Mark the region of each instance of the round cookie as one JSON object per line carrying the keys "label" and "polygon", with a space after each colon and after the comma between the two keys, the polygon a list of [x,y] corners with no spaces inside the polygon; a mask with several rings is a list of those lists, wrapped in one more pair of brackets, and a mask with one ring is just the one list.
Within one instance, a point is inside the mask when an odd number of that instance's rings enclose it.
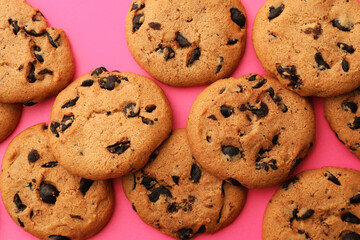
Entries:
{"label": "round cookie", "polygon": [[188,117],[187,130],[190,146],[195,157],[202,167],[219,178],[237,182],[248,188],[263,188],[273,186],[284,181],[289,173],[307,154],[315,139],[315,122],[313,109],[307,100],[284,88],[273,78],[254,74],[236,78],[219,80],[208,87],[197,97],[192,106]]}
{"label": "round cookie", "polygon": [[353,90],[360,85],[360,29],[358,25],[360,21],[360,3],[356,0],[313,0],[309,1],[299,0],[267,0],[259,10],[255,19],[252,38],[256,54],[265,69],[270,75],[274,76],[285,86],[303,96],[316,96],[327,97],[342,94]]}
{"label": "round cookie", "polygon": [[204,233],[212,233],[221,229],[229,224],[238,216],[244,205],[246,197],[246,190],[241,187],[233,185],[214,177],[200,167],[196,162],[191,153],[187,138],[185,129],[176,129],[167,141],[162,144],[158,150],[153,153],[149,162],[143,169],[131,175],[123,176],[123,188],[127,197],[131,203],[133,208],[144,222],[164,233],[172,237],[179,239],[188,239],[197,234]]}
{"label": "round cookie", "polygon": [[93,181],[72,175],[59,165],[56,159],[52,154],[49,147],[47,128],[44,123],[36,125],[25,130],[13,139],[6,150],[1,169],[0,184],[2,199],[7,210],[13,220],[26,231],[41,239],[74,240],[86,239],[100,231],[107,223],[112,215],[114,204],[114,199],[112,187],[110,181]]}
{"label": "round cookie", "polygon": [[11,135],[11,134],[16,128],[20,120],[22,112],[22,108],[21,104],[12,104],[0,103],[0,124],[1,128],[0,135],[0,142],[1,142]]}
{"label": "round cookie", "polygon": [[159,86],[151,80],[145,77],[130,73],[108,72],[105,68],[101,67],[77,79],[58,95],[52,108],[50,120],[50,129],[51,133],[50,140],[52,150],[61,165],[75,175],[94,180],[100,180],[118,177],[138,170],[146,164],[150,155],[170,133],[172,128],[172,111],[165,95]]}
{"label": "round cookie", "polygon": [[28,106],[32,105],[48,97],[56,94],[64,88],[72,79],[74,72],[74,63],[70,46],[67,38],[63,30],[55,28],[48,27],[46,20],[39,10],[31,7],[28,3],[23,0],[13,0],[9,1],[0,1],[0,46],[2,50],[0,54],[2,61],[0,65],[0,102],[13,103],[23,103]]}
{"label": "round cookie", "polygon": [[201,0],[196,2],[189,0],[176,1],[168,0],[163,1],[151,0],[133,0],[126,18],[125,33],[129,49],[136,62],[157,80],[169,85],[181,87],[207,84],[229,76],[234,72],[245,50],[246,36],[246,16],[244,8],[239,0],[230,0],[225,2],[221,0]]}
{"label": "round cookie", "polygon": [[310,170],[301,173],[290,179],[280,187],[273,196],[268,204],[264,215],[263,226],[263,240],[285,240],[292,239],[296,240],[315,239],[326,239],[355,240],[360,239],[360,190],[359,186],[360,178],[360,172],[353,170],[334,167],[325,167],[320,169]]}
{"label": "round cookie", "polygon": [[338,139],[360,159],[360,116],[358,111],[358,107],[360,103],[360,89],[357,89],[352,92],[338,96],[325,99],[324,106],[325,116],[331,128],[334,132]]}

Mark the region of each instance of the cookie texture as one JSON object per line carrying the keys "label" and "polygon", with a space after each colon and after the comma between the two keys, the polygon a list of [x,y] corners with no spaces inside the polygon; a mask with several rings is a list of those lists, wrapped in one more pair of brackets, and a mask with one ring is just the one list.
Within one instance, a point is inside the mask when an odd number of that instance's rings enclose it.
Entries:
{"label": "cookie texture", "polygon": [[295,239],[299,240],[312,239],[326,239],[355,240],[360,239],[360,191],[359,187],[360,177],[359,171],[334,167],[325,167],[320,169],[310,170],[301,173],[290,179],[279,188],[271,199],[267,206],[264,216],[263,225],[263,240],[282,240]]}
{"label": "cookie texture", "polygon": [[220,80],[207,87],[194,101],[189,114],[187,124],[187,131],[190,144],[194,156],[201,166],[219,178],[237,182],[248,188],[263,188],[278,184],[285,180],[290,171],[306,156],[315,139],[315,122],[313,109],[307,100],[281,86],[276,80],[270,77],[253,74],[244,76],[237,79],[233,78]]}
{"label": "cookie texture", "polygon": [[133,174],[129,175],[123,177],[123,187],[126,195],[131,203],[133,208],[144,222],[164,233],[172,237],[179,239],[188,239],[198,234],[215,232],[229,224],[238,216],[244,205],[246,197],[246,192],[244,188],[230,184],[211,175],[200,167],[196,161],[192,156],[186,135],[186,129],[176,129],[167,141],[162,144],[159,149],[152,154],[151,159],[145,168]]}
{"label": "cookie texture", "polygon": [[325,116],[331,128],[334,132],[337,137],[347,148],[359,158],[360,158],[360,116],[358,110],[360,102],[360,90],[359,88],[351,92],[338,96],[325,99],[324,106]]}
{"label": "cookie texture", "polygon": [[41,239],[74,240],[85,239],[95,234],[105,226],[112,214],[114,203],[113,191],[110,181],[93,181],[72,175],[59,165],[57,160],[52,154],[49,147],[48,134],[45,124],[39,124],[25,130],[13,139],[6,151],[2,164],[0,179],[0,186],[2,199],[7,210],[14,221],[26,231]]}
{"label": "cookie texture", "polygon": [[28,3],[23,0],[10,0],[12,1],[0,0],[0,47],[2,50],[0,54],[1,58],[0,71],[0,102],[13,103],[18,102],[30,106],[40,101],[49,96],[55,95],[65,87],[72,79],[74,72],[74,63],[70,46],[67,38],[63,30],[55,28],[48,27],[46,19],[38,9],[31,7]]}
{"label": "cookie texture", "polygon": [[326,97],[339,95],[353,90],[360,85],[360,29],[359,25],[360,19],[360,3],[356,0],[314,0],[310,1],[298,0],[267,0],[257,13],[254,23],[252,38],[256,54],[267,72],[278,79],[285,86],[303,96],[317,96]]}
{"label": "cookie texture", "polygon": [[1,142],[7,138],[16,128],[20,120],[22,112],[22,108],[21,104],[12,104],[0,103],[0,124],[1,128],[0,135],[0,142]]}
{"label": "cookie texture", "polygon": [[246,14],[240,0],[230,0],[225,2],[221,0],[206,0],[194,1],[188,0],[178,1],[166,0],[162,1],[156,0],[133,0],[126,18],[125,33],[129,49],[137,63],[156,79],[166,84],[181,87],[207,84],[231,75],[236,68],[245,50],[246,34]]}
{"label": "cookie texture", "polygon": [[71,173],[93,180],[115,178],[138,170],[144,166],[148,160],[150,155],[170,133],[172,128],[172,111],[165,95],[159,86],[151,80],[145,77],[130,73],[108,72],[105,68],[101,67],[77,79],[58,95],[53,106],[50,119],[51,147],[58,161]]}

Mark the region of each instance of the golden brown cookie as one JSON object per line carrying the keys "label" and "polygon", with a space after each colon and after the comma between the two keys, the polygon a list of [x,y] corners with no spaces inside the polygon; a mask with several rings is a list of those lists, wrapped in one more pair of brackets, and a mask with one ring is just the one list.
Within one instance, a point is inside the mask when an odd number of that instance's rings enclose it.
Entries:
{"label": "golden brown cookie", "polygon": [[59,165],[57,160],[50,151],[47,127],[43,124],[39,124],[25,130],[13,139],[6,151],[2,164],[0,179],[1,196],[7,211],[15,222],[26,231],[41,239],[72,240],[86,239],[100,231],[107,223],[112,215],[114,204],[113,190],[110,181],[93,181],[72,175]]}
{"label": "golden brown cookie", "polygon": [[360,239],[360,190],[359,186],[360,178],[360,172],[355,170],[346,169],[335,167],[325,167],[320,169],[310,170],[301,173],[290,179],[279,188],[271,199],[265,211],[263,225],[263,240],[288,240],[325,239],[356,240]]}
{"label": "golden brown cookie", "polygon": [[22,108],[21,104],[12,104],[0,103],[0,124],[1,128],[0,135],[0,142],[1,142],[7,138],[16,128],[20,120],[22,112]]}
{"label": "golden brown cookie", "polygon": [[172,237],[180,239],[188,239],[200,233],[212,233],[221,229],[229,224],[238,216],[244,205],[246,198],[246,192],[244,188],[232,185],[211,175],[199,166],[192,156],[188,142],[185,129],[175,129],[169,139],[162,144],[158,150],[153,153],[149,162],[143,169],[131,175],[123,176],[123,187],[126,195],[131,203],[133,208],[144,222],[164,233]]}
{"label": "golden brown cookie", "polygon": [[284,181],[289,173],[307,154],[315,139],[315,119],[313,109],[307,100],[281,86],[278,81],[270,77],[253,74],[244,76],[237,79],[233,78],[220,80],[207,87],[195,100],[190,111],[187,124],[187,129],[190,146],[195,157],[202,167],[221,179],[226,179],[232,182],[236,181],[248,188],[262,188],[276,185]]}
{"label": "golden brown cookie", "polygon": [[166,0],[162,1],[152,0],[133,0],[126,18],[125,33],[129,49],[137,63],[156,79],[166,84],[181,87],[207,84],[231,75],[235,70],[245,50],[246,36],[246,16],[244,8],[239,0],[224,1],[220,0],[204,0],[196,1],[186,0],[178,1]]}
{"label": "golden brown cookie", "polygon": [[285,86],[303,96],[317,96],[326,97],[339,95],[353,90],[360,85],[360,29],[358,25],[360,21],[360,4],[358,0],[313,0],[309,1],[301,0],[267,0],[259,10],[255,19],[252,38],[256,54],[265,69],[270,75],[274,76]]}
{"label": "golden brown cookie", "polygon": [[145,77],[130,73],[108,72],[105,68],[101,67],[77,79],[58,95],[52,108],[50,120],[50,128],[51,134],[50,139],[52,151],[62,166],[75,175],[94,180],[114,178],[139,170],[146,164],[150,155],[168,136],[172,128],[172,111],[165,95],[159,86],[151,80]]}
{"label": "golden brown cookie", "polygon": [[23,0],[2,0],[0,3],[0,46],[1,50],[0,79],[0,102],[12,103],[17,102],[30,106],[48,97],[56,94],[64,88],[72,79],[74,72],[74,62],[70,46],[67,38],[63,30],[55,28],[48,27],[46,20],[40,11]]}

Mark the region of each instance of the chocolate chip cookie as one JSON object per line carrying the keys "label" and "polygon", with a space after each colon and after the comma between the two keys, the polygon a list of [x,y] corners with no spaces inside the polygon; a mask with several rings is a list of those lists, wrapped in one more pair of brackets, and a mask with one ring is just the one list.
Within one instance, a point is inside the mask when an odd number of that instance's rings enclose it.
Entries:
{"label": "chocolate chip cookie", "polygon": [[23,0],[4,0],[0,2],[0,46],[1,50],[0,79],[0,102],[13,103],[18,102],[30,106],[40,101],[49,96],[55,95],[65,87],[72,79],[74,72],[74,63],[70,46],[67,38],[63,30],[55,28],[48,27],[46,19],[38,9],[31,7],[28,3]]}
{"label": "chocolate chip cookie", "polygon": [[253,41],[256,54],[266,71],[280,80],[283,85],[303,96],[317,96],[326,97],[339,95],[353,90],[360,85],[360,29],[358,25],[360,21],[360,3],[356,0],[331,0],[327,1],[319,0],[306,1],[302,0],[267,0],[258,12],[254,22],[253,33]]}
{"label": "chocolate chip cookie", "polygon": [[1,128],[0,135],[0,143],[4,140],[14,131],[18,124],[20,120],[22,112],[22,108],[21,104],[12,104],[0,103],[0,124]]}
{"label": "chocolate chip cookie", "polygon": [[358,88],[352,92],[338,96],[325,99],[324,108],[325,112],[325,116],[331,128],[334,132],[338,139],[360,159],[360,115],[358,109],[360,102],[360,89]]}
{"label": "chocolate chip cookie", "polygon": [[271,199],[265,211],[263,225],[263,240],[280,240],[297,239],[301,240],[310,239],[325,239],[356,240],[360,239],[360,190],[359,186],[360,178],[360,172],[355,170],[345,169],[334,167],[325,167],[320,169],[310,170],[301,173],[290,179],[279,188]]}
{"label": "chocolate chip cookie", "polygon": [[125,33],[129,49],[137,63],[156,79],[166,84],[181,87],[207,84],[231,75],[235,70],[245,50],[246,34],[246,16],[244,8],[239,0],[224,1],[220,0],[203,0],[197,1],[185,0],[179,1],[133,0],[126,18]]}
{"label": "chocolate chip cookie", "polygon": [[289,173],[307,154],[315,139],[315,122],[313,109],[307,100],[281,86],[278,81],[270,77],[253,74],[237,78],[219,80],[208,87],[197,97],[191,108],[187,124],[188,137],[193,154],[202,167],[221,179],[226,179],[232,182],[237,182],[248,188],[263,188],[276,185],[284,181]]}
{"label": "chocolate chip cookie", "polygon": [[186,135],[186,129],[176,129],[167,141],[162,144],[159,149],[152,154],[148,163],[145,168],[131,175],[123,176],[123,187],[126,195],[131,203],[133,208],[144,222],[164,233],[172,237],[179,239],[188,239],[197,234],[204,233],[212,233],[224,227],[232,222],[240,212],[244,205],[246,197],[246,192],[244,188],[230,184],[226,182],[216,178],[201,168],[192,156]]}
{"label": "chocolate chip cookie", "polygon": [[59,165],[57,160],[50,151],[47,127],[43,124],[39,124],[25,130],[13,139],[6,151],[2,164],[0,179],[0,186],[2,199],[7,210],[14,221],[26,231],[41,239],[78,240],[87,238],[97,233],[106,225],[112,214],[114,203],[113,191],[109,181],[93,181],[72,175]]}
{"label": "chocolate chip cookie", "polygon": [[130,73],[108,72],[105,68],[101,67],[77,79],[57,96],[51,112],[49,132],[51,132],[50,142],[54,154],[62,166],[75,175],[94,180],[113,178],[137,171],[145,165],[150,155],[170,133],[172,128],[172,111],[165,95],[159,86],[151,80],[145,77]]}

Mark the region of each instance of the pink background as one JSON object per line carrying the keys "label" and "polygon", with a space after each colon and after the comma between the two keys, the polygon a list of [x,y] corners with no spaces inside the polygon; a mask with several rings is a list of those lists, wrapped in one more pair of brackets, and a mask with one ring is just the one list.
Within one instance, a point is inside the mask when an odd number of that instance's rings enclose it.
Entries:
{"label": "pink background", "polygon": [[[136,64],[128,50],[124,34],[124,27],[125,17],[132,0],[28,0],[33,6],[39,8],[52,26],[64,29],[70,40],[73,50],[76,63],[76,77],[86,73],[99,66],[104,66],[109,70],[118,70],[124,72],[132,72],[146,76],[150,76]],[[360,170],[360,161],[338,141],[326,122],[323,112],[323,98],[310,98],[316,113],[317,131],[316,142],[310,154],[297,168],[295,173],[305,170],[329,165],[352,168]],[[91,239],[95,240],[106,239],[152,239],[161,240],[170,238],[147,225],[140,220],[134,211],[123,193],[120,179],[114,179],[114,186],[116,197],[116,205],[114,213],[110,222],[101,232]],[[263,213],[269,200],[276,189],[272,188],[248,191],[248,198],[244,209],[234,223],[214,235],[202,234],[196,239],[261,239],[261,229]],[[204,87],[184,88],[174,88],[160,84],[170,101],[174,116],[174,128],[184,128],[189,110],[193,101]],[[257,11],[265,0],[242,0],[247,12],[248,35],[246,52],[239,66],[233,76],[238,77],[245,74],[253,73],[266,74],[255,55],[251,40],[252,24]],[[24,129],[41,122],[48,122],[50,111],[54,97],[31,107],[25,107],[20,124],[12,135],[0,145],[0,160],[7,146],[12,138]],[[28,240],[36,239],[14,223],[7,213],[0,200],[0,239],[13,240],[23,239]]]}

